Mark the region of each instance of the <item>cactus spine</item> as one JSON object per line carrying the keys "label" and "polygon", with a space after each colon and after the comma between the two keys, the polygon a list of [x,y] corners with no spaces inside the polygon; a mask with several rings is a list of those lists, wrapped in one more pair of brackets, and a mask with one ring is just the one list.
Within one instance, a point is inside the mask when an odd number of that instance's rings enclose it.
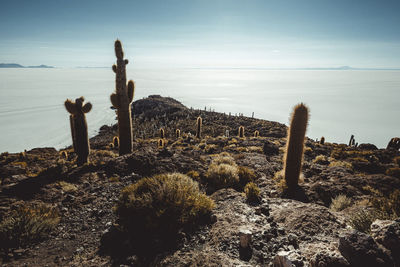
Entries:
{"label": "cactus spine", "polygon": [[176,129],[176,137],[177,139],[180,138],[180,130],[178,129]]}
{"label": "cactus spine", "polygon": [[238,134],[239,138],[244,138],[244,127],[242,126],[240,126],[238,130]]}
{"label": "cactus spine", "polygon": [[302,103],[295,106],[292,116],[290,127],[289,126],[284,162],[284,174],[287,186],[289,191],[294,189],[298,186],[298,182],[301,170],[303,154],[305,134],[306,132],[308,120],[308,108]]}
{"label": "cactus spine", "polygon": [[77,165],[80,166],[87,162],[90,151],[90,144],[88,138],[88,129],[85,114],[89,112],[92,108],[90,101],[83,106],[84,98],[80,97],[73,102],[68,99],[64,103],[67,110],[70,114],[70,121],[72,121],[71,126],[71,131],[74,145],[74,150],[77,155]]}
{"label": "cactus spine", "polygon": [[128,63],[128,59],[123,59],[124,55],[121,42],[118,39],[115,43],[115,54],[117,58],[117,65],[114,64],[112,68],[116,75],[116,92],[110,95],[110,99],[112,104],[117,110],[118,123],[119,141],[119,155],[122,155],[132,153],[132,130],[131,107],[131,103],[133,99],[134,91],[134,83],[131,79],[127,85],[126,80],[126,66]]}
{"label": "cactus spine", "polygon": [[202,122],[202,118],[199,116],[197,119],[196,125],[197,125],[196,137],[199,138],[201,138],[201,134]]}
{"label": "cactus spine", "polygon": [[165,138],[165,130],[162,128],[160,128],[160,138],[163,139]]}

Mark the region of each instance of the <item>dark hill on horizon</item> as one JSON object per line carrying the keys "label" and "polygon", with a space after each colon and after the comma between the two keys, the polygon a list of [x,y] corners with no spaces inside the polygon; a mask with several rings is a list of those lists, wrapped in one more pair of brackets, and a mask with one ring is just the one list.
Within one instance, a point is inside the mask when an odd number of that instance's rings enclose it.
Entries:
{"label": "dark hill on horizon", "polygon": [[55,68],[52,66],[43,65],[33,66],[25,66],[15,63],[0,63],[0,68]]}

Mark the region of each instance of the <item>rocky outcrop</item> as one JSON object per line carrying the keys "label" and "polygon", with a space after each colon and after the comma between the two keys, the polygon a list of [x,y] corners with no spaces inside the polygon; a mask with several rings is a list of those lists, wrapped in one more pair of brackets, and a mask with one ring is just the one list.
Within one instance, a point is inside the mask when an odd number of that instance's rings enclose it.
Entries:
{"label": "rocky outcrop", "polygon": [[389,253],[376,244],[373,238],[366,234],[356,231],[354,231],[341,237],[339,241],[339,250],[341,253],[352,266],[357,267],[371,266],[382,267],[393,267],[395,266],[392,258]]}

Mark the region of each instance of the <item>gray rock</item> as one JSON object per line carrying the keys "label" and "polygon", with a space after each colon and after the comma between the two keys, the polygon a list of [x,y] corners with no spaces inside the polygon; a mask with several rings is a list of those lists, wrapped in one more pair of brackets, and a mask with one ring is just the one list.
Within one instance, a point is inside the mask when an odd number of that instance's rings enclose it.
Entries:
{"label": "gray rock", "polygon": [[377,245],[371,236],[357,231],[354,231],[347,234],[339,239],[339,251],[349,263],[353,266],[358,267],[373,266],[380,267],[382,266],[393,267],[394,263],[390,255]]}
{"label": "gray rock", "polygon": [[305,266],[304,260],[306,260],[296,251],[280,251],[275,257],[273,261],[273,267],[296,267]]}
{"label": "gray rock", "polygon": [[396,265],[396,266],[400,266],[400,219],[395,221],[387,220],[376,220],[371,226],[371,234],[374,240],[379,244],[383,246],[391,252],[391,255]]}
{"label": "gray rock", "polygon": [[310,261],[310,263],[311,267],[343,267],[350,266],[348,262],[340,255],[334,251],[329,251],[323,250],[318,252],[317,252]]}

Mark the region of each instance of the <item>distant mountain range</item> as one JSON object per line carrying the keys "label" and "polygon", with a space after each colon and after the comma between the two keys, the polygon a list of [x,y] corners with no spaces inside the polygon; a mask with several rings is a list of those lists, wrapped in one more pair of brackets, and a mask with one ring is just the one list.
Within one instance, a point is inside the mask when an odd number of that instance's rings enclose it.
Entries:
{"label": "distant mountain range", "polygon": [[13,63],[0,63],[0,68],[55,68],[52,66],[43,65],[35,66],[24,66],[19,64]]}

